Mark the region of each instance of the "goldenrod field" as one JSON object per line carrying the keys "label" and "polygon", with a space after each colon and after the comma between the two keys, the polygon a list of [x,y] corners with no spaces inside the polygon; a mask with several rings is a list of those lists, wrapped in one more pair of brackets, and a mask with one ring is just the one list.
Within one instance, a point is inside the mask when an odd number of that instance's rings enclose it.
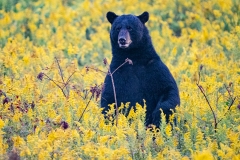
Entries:
{"label": "goldenrod field", "polygon": [[[15,158],[28,159],[147,159],[203,160],[240,159],[240,0],[167,0],[133,0],[129,1],[101,0],[92,1],[84,0],[0,0],[0,159],[11,159]],[[166,124],[164,120],[160,128],[151,131],[144,126],[145,106],[136,105],[136,113],[132,110],[127,118],[122,114],[112,117],[113,123],[105,119],[101,113],[99,95],[107,69],[102,62],[105,57],[110,64],[111,56],[111,49],[109,31],[111,26],[105,16],[108,11],[113,11],[118,14],[133,14],[138,15],[147,10],[150,14],[150,19],[146,24],[151,34],[153,43],[162,60],[169,68],[177,82],[181,97],[181,104],[173,115],[170,123]],[[128,107],[128,104],[123,104],[119,108]],[[113,104],[109,114],[114,113]],[[114,124],[118,117],[118,125]],[[176,124],[171,121],[176,118]]]}

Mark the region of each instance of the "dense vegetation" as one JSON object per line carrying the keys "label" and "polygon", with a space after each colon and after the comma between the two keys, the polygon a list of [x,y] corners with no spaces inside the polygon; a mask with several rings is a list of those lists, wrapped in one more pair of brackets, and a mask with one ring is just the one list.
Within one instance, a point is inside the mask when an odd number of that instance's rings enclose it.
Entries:
{"label": "dense vegetation", "polygon": [[[214,0],[210,1],[200,0],[133,0],[129,1],[101,0],[91,1],[85,0],[1,0],[0,5],[0,124],[0,159],[19,157],[23,159],[177,159],[236,159],[240,159],[240,4],[239,0]],[[118,14],[134,14],[138,15],[145,11],[150,12],[150,19],[147,23],[156,50],[170,69],[179,86],[181,98],[181,105],[174,114],[177,122],[167,124],[163,122],[160,128],[151,130],[145,128],[144,123],[145,107],[136,104],[137,112],[131,111],[127,118],[122,114],[114,116],[113,104],[109,114],[113,114],[112,121],[118,120],[118,126],[104,119],[99,106],[99,96],[107,68],[102,61],[111,61],[111,49],[109,37],[110,26],[105,17],[106,11],[113,11]],[[128,104],[122,104],[120,108],[128,107]]]}

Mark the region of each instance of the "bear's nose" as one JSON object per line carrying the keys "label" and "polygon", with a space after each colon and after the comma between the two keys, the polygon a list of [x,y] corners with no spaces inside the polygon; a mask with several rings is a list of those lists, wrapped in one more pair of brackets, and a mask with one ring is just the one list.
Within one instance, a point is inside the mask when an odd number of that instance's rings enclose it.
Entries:
{"label": "bear's nose", "polygon": [[119,42],[121,45],[125,45],[126,43],[126,39],[121,37],[120,39],[119,37]]}

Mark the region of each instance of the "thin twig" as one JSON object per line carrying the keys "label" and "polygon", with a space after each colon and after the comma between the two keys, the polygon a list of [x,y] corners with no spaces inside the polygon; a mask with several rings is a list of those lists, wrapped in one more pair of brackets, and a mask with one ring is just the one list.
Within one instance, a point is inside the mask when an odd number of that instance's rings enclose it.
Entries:
{"label": "thin twig", "polygon": [[208,105],[210,108],[214,118],[214,123],[215,131],[216,133],[217,126],[218,122],[217,124],[217,119],[213,109],[207,97],[202,88],[198,83],[197,85],[198,87],[205,98],[206,102],[207,100]]}
{"label": "thin twig", "polygon": [[111,79],[113,88],[114,96],[115,103],[116,107],[116,126],[118,126],[118,118],[119,112],[117,103],[116,92],[114,82],[113,76],[110,70],[110,69],[109,67],[109,72]]}
{"label": "thin twig", "polygon": [[222,96],[220,95],[221,96],[218,95],[219,91],[217,91],[216,106],[218,109],[219,98]]}
{"label": "thin twig", "polygon": [[119,114],[117,102],[116,91],[114,83],[113,74],[111,73],[110,66],[106,60],[106,66],[108,70],[108,74],[109,74],[111,78],[112,84],[114,95],[115,104],[116,108],[116,126],[118,126],[118,114]]}
{"label": "thin twig", "polygon": [[79,123],[82,118],[86,110],[89,105],[91,100],[92,100],[93,96],[93,94],[92,94],[85,108],[80,117],[78,121],[79,121]]}
{"label": "thin twig", "polygon": [[57,64],[59,69],[59,73],[61,77],[63,84],[64,82],[64,87],[62,88],[63,90],[66,86],[66,90],[68,97],[69,95],[69,91],[64,79],[63,72],[61,67],[57,58],[55,56],[56,62]]}
{"label": "thin twig", "polygon": [[129,61],[126,61],[123,63],[112,72],[112,75],[120,68]]}
{"label": "thin twig", "polygon": [[115,85],[114,83],[113,74],[120,68],[128,62],[129,64],[133,64],[131,60],[127,58],[125,61],[126,62],[124,62],[119,66],[112,72],[111,73],[110,66],[107,61],[108,60],[104,60],[104,63],[108,69],[108,74],[109,74],[111,78],[112,84],[114,95],[115,104],[116,108],[116,126],[118,126],[118,117],[119,113],[117,100],[116,91]]}
{"label": "thin twig", "polygon": [[64,84],[65,84],[65,83],[62,70],[59,63],[58,59],[55,57],[55,59],[57,63],[59,69],[59,73],[61,77]]}
{"label": "thin twig", "polygon": [[[64,85],[65,84],[61,82],[54,79],[52,79],[50,77],[50,79],[49,78],[48,76],[47,78],[44,78],[50,80],[51,79],[52,81],[54,81],[56,83]],[[44,75],[46,75],[45,73]]]}
{"label": "thin twig", "polygon": [[63,88],[52,79],[47,75],[44,73],[43,73],[47,78],[48,79],[54,83],[58,88],[60,88],[65,97],[67,97],[67,96],[64,91]]}
{"label": "thin twig", "polygon": [[88,98],[87,97],[90,92],[89,93],[87,89],[85,92],[85,95],[84,99]]}
{"label": "thin twig", "polygon": [[225,88],[226,89],[228,93],[230,98],[233,100],[233,98],[229,90],[228,91],[228,86],[227,88],[226,84],[224,84]]}
{"label": "thin twig", "polygon": [[214,118],[214,128],[216,130],[214,130],[216,134],[217,130],[217,124],[218,126],[216,115],[207,97],[202,87],[202,86],[199,85],[200,79],[200,77],[201,75],[199,70],[199,80],[196,85],[197,85],[204,97],[208,104],[208,106],[209,106],[211,111]]}
{"label": "thin twig", "polygon": [[97,73],[99,71],[103,73],[108,74],[108,72],[102,71],[102,70],[90,67],[86,67],[89,69],[95,70]]}
{"label": "thin twig", "polygon": [[200,70],[198,73],[199,80],[198,78],[197,84],[199,84],[200,80]]}
{"label": "thin twig", "polygon": [[[227,111],[225,113],[223,117],[225,117],[228,112],[229,112],[231,108],[234,103],[234,101],[235,101],[237,97],[235,97],[230,104]],[[220,123],[223,119],[222,117],[217,123]]]}
{"label": "thin twig", "polygon": [[67,86],[70,81],[70,79],[74,74],[76,71],[74,71],[68,78],[65,84],[64,83],[63,89]]}
{"label": "thin twig", "polygon": [[[231,102],[228,107],[228,110],[225,112],[223,117],[225,117],[228,112],[229,112],[235,101],[237,97],[235,97],[233,98],[231,94],[226,85],[225,83],[224,85],[228,93],[230,98],[231,98]],[[223,119],[222,117],[217,123],[220,123]]]}
{"label": "thin twig", "polygon": [[132,61],[131,60],[127,58],[124,63],[123,63],[119,66],[112,72],[111,73],[110,66],[107,61],[108,60],[104,59],[104,63],[108,71],[109,72],[105,72],[99,69],[94,68],[90,67],[85,67],[88,69],[92,69],[98,72],[99,71],[103,73],[108,74],[111,78],[112,85],[113,89],[114,97],[116,109],[116,127],[118,124],[118,117],[119,113],[117,101],[116,90],[114,83],[113,74],[120,68],[128,62],[130,64],[132,64]]}
{"label": "thin twig", "polygon": [[[233,98],[231,94],[226,85],[225,83],[224,85],[228,93],[230,98],[231,98],[231,103],[229,105],[227,113],[229,111],[234,103],[234,102],[236,99],[236,97]],[[226,112],[224,115],[225,117]]]}

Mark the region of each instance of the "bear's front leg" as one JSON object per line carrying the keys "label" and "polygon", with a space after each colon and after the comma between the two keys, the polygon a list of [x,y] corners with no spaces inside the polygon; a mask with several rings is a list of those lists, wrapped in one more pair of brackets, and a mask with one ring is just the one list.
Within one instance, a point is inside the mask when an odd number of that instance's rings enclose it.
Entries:
{"label": "bear's front leg", "polygon": [[161,108],[163,112],[166,116],[166,122],[169,122],[169,117],[172,113],[171,109],[172,110],[174,111],[177,105],[180,105],[180,100],[178,92],[177,93],[176,89],[170,88],[165,90],[164,94],[160,95],[162,96],[160,97],[156,107],[153,112],[152,115],[153,120],[152,121],[153,125],[154,125],[159,128],[161,121],[161,114],[160,110]]}

